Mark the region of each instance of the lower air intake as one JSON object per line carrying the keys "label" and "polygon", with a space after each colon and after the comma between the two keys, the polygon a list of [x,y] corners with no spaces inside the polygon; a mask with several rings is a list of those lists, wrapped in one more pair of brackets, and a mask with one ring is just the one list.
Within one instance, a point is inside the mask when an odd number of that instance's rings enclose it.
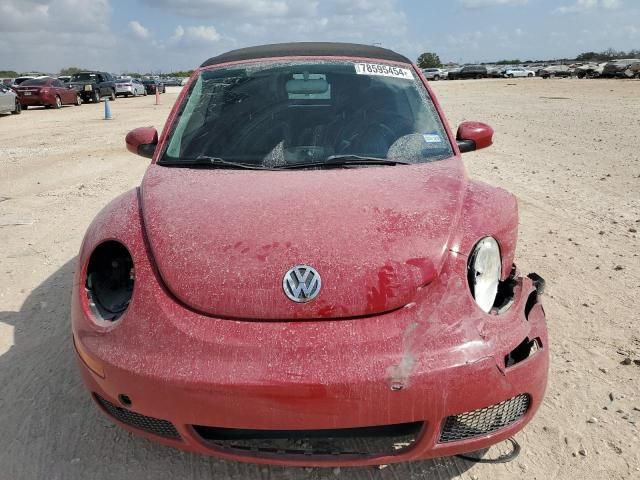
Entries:
{"label": "lower air intake", "polygon": [[134,428],[166,438],[173,439],[180,439],[180,436],[173,424],[168,421],[146,416],[124,409],[113,404],[99,396],[95,395],[97,401],[106,411],[109,414],[117,420]]}
{"label": "lower air intake", "polygon": [[526,394],[521,394],[511,399],[492,406],[461,414],[447,417],[444,423],[440,436],[440,443],[446,443],[464,440],[482,436],[496,432],[514,423],[523,417],[529,408],[530,404],[530,397]]}
{"label": "lower air intake", "polygon": [[280,456],[342,456],[361,457],[398,454],[411,447],[418,437],[423,427],[423,422],[359,428],[310,430],[255,430],[220,428],[201,426],[193,426],[196,433],[212,447],[242,454],[267,457]]}

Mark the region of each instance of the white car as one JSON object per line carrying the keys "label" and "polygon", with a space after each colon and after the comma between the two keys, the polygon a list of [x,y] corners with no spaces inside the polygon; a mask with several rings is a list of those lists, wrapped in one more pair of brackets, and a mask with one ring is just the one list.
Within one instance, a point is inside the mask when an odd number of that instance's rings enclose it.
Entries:
{"label": "white car", "polygon": [[504,71],[503,75],[505,78],[528,77],[534,77],[535,73],[534,71],[518,67],[514,68],[510,68]]}
{"label": "white car", "polygon": [[15,87],[17,87],[18,86],[25,81],[34,79],[37,77],[33,76],[22,76],[14,79],[12,85],[10,86]]}
{"label": "white car", "polygon": [[426,79],[429,80],[437,81],[441,79],[446,79],[448,72],[442,69],[436,68],[428,68],[424,69],[421,69]]}
{"label": "white car", "polygon": [[144,86],[138,79],[133,78],[131,79],[118,79],[115,81],[116,87],[116,95],[126,96],[127,97],[132,96],[137,97],[138,95],[142,95],[146,96],[147,92]]}
{"label": "white car", "polygon": [[16,93],[8,86],[4,84],[0,83],[0,114],[8,113],[19,114],[21,113],[21,105],[17,98]]}

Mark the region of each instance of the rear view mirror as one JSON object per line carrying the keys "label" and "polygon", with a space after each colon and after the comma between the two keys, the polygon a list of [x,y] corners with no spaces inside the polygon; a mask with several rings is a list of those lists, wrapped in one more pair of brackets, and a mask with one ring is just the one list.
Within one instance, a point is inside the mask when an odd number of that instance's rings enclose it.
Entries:
{"label": "rear view mirror", "polygon": [[126,146],[129,151],[137,155],[147,158],[153,158],[158,141],[158,134],[156,129],[152,127],[141,127],[133,130],[126,135]]}
{"label": "rear view mirror", "polygon": [[286,82],[286,90],[288,94],[299,95],[325,94],[329,88],[328,82],[324,79],[293,79]]}
{"label": "rear view mirror", "polygon": [[489,125],[479,122],[464,122],[458,127],[457,138],[457,143],[461,153],[469,152],[486,148],[492,145],[494,131]]}

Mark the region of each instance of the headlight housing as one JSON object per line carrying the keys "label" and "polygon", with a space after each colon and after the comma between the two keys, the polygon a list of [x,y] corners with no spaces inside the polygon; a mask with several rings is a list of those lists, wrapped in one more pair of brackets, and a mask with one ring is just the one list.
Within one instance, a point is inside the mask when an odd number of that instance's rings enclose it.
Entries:
{"label": "headlight housing", "polygon": [[99,245],[91,255],[87,269],[85,287],[89,305],[96,318],[100,320],[113,322],[119,319],[126,311],[132,298],[134,283],[134,265],[131,255],[124,245],[115,241],[108,241]]}
{"label": "headlight housing", "polygon": [[473,296],[480,309],[486,313],[490,312],[495,302],[501,277],[502,265],[500,249],[496,240],[492,237],[485,237],[477,243],[469,259],[468,266],[468,282]]}

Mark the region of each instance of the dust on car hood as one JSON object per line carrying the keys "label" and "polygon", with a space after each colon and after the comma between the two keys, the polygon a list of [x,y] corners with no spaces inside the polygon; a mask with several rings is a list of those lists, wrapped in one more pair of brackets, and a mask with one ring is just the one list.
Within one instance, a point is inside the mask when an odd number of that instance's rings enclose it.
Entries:
{"label": "dust on car hood", "polygon": [[[447,255],[450,236],[458,223],[466,182],[462,163],[453,159],[423,165],[372,167],[354,169],[287,171],[260,171],[174,168],[152,165],[143,179],[141,193],[143,217],[154,260],[167,287],[180,301],[194,309],[215,316],[250,319],[288,319],[353,317],[385,312],[410,303],[418,288],[429,283],[437,276]],[[284,294],[283,281],[285,274],[295,265],[310,265],[318,271],[322,279],[322,288],[317,298],[307,303],[295,303]]]}

